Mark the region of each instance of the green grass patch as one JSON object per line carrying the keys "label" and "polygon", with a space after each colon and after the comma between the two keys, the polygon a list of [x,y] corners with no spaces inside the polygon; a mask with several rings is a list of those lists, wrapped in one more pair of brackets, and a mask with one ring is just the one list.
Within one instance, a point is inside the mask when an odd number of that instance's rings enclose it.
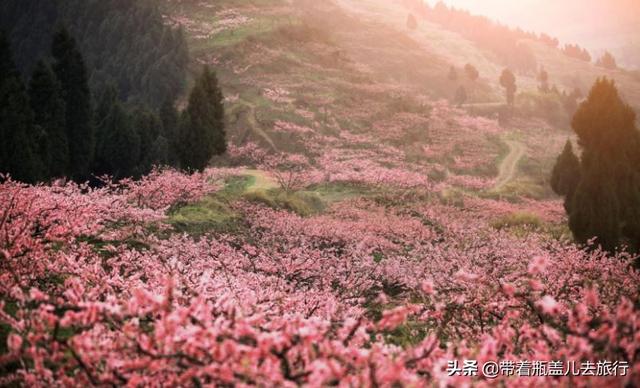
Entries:
{"label": "green grass patch", "polygon": [[324,202],[331,203],[338,202],[353,198],[372,195],[374,192],[371,188],[366,186],[347,182],[336,182],[332,183],[327,183],[315,185],[309,188],[310,192],[314,193],[320,197]]}
{"label": "green grass patch", "polygon": [[275,209],[284,209],[295,213],[301,216],[308,216],[320,213],[324,210],[325,206],[321,198],[316,194],[312,192],[307,192],[301,191],[290,193],[280,189],[271,189],[267,190],[259,189],[244,194],[244,198],[250,201],[263,204]]}
{"label": "green grass patch", "polygon": [[490,225],[497,230],[506,230],[518,237],[526,237],[528,234],[533,233],[544,235],[554,240],[561,241],[572,241],[573,237],[571,231],[566,223],[550,223],[542,221],[537,215],[532,213],[531,212],[516,212],[499,218],[491,222]]}
{"label": "green grass patch", "polygon": [[544,231],[548,235],[552,238],[559,241],[573,241],[573,236],[571,231],[567,223],[561,223],[559,224],[551,224],[546,227]]}
{"label": "green grass patch", "polygon": [[[83,242],[91,245],[93,251],[105,259],[113,257],[116,254],[107,248],[113,246],[117,247],[120,246],[125,246],[130,250],[142,251],[150,249],[150,245],[143,241],[133,238],[128,238],[121,240],[106,240],[93,236],[81,236],[77,238],[77,242]],[[58,280],[52,279],[53,282],[57,284],[62,284],[65,279]]]}
{"label": "green grass patch", "polygon": [[195,203],[184,206],[174,211],[170,216],[168,221],[177,231],[199,236],[211,231],[224,232],[233,231],[237,225],[239,217],[230,207],[228,203],[226,203],[215,195],[210,195]]}
{"label": "green grass patch", "polygon": [[230,232],[237,231],[240,226],[240,216],[231,208],[230,204],[241,197],[248,187],[254,184],[256,178],[252,176],[239,176],[230,178],[225,181],[225,186],[220,190],[194,203],[185,205],[170,211],[168,223],[172,225],[175,230],[197,236],[205,234],[212,231],[217,232]]}
{"label": "green grass patch", "polygon": [[540,229],[543,225],[543,223],[538,216],[532,213],[522,211],[524,212],[515,212],[501,217],[491,222],[491,226],[499,230],[505,229],[520,228],[525,228],[531,230],[536,230]]}
{"label": "green grass patch", "polygon": [[225,181],[225,185],[222,189],[215,193],[217,198],[224,202],[230,202],[238,198],[250,187],[256,184],[256,177],[252,175],[248,175],[246,176],[238,176],[229,178]]}
{"label": "green grass patch", "polygon": [[372,257],[375,263],[379,263],[386,257],[383,252],[376,251],[375,253],[374,251]]}
{"label": "green grass patch", "polygon": [[547,199],[553,196],[549,189],[545,185],[526,177],[522,177],[522,178],[507,184],[505,186],[498,190],[487,191],[479,194],[482,198],[486,198],[500,200],[505,200],[513,203],[517,203],[523,198],[537,199],[538,200]]}

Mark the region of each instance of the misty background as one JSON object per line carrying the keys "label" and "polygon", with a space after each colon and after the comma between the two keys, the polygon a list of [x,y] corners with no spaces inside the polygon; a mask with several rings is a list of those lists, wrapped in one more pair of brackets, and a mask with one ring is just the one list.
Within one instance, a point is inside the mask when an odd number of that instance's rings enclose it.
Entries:
{"label": "misty background", "polygon": [[[536,32],[545,32],[560,39],[562,43],[577,43],[591,51],[597,57],[605,50],[612,52],[623,66],[631,68],[640,68],[640,0],[521,0],[517,1],[507,0],[444,0],[444,4],[468,10],[472,13],[486,16],[506,25]],[[432,6],[438,1],[429,1]]]}

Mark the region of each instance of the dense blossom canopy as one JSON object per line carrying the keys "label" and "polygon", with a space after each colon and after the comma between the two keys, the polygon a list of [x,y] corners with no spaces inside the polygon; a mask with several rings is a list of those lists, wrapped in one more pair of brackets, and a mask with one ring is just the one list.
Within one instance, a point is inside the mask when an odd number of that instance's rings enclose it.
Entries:
{"label": "dense blossom canopy", "polygon": [[32,386],[229,384],[256,385],[322,385],[388,386],[397,383],[419,386],[496,382],[483,376],[448,376],[448,361],[471,359],[481,362],[502,360],[623,361],[631,365],[626,376],[531,377],[524,380],[500,375],[497,380],[509,386],[550,384],[619,386],[640,379],[638,287],[640,275],[629,267],[631,257],[586,251],[534,234],[522,242],[510,234],[487,227],[483,212],[470,218],[466,211],[444,205],[415,202],[391,207],[367,198],[340,201],[319,215],[307,217],[243,201],[232,204],[248,223],[240,234],[209,234],[198,239],[175,232],[165,222],[167,209],[211,193],[222,178],[242,173],[237,169],[211,169],[189,176],[171,170],[156,171],[142,181],[108,184],[99,189],[59,182],[50,186],[26,186],[7,179],[0,186],[0,319],[6,350],[0,357],[3,384],[16,380]]}

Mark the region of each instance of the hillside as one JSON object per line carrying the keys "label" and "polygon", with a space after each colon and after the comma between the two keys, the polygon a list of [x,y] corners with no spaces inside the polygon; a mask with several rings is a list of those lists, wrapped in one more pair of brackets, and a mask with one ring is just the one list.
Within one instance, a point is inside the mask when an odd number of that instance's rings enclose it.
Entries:
{"label": "hillside", "polygon": [[[306,152],[305,134],[297,136],[282,130],[276,123],[290,123],[317,131],[324,136],[340,130],[379,136],[378,131],[409,135],[423,130],[422,144],[412,137],[396,138],[392,144],[402,147],[408,158],[422,154],[419,148],[449,141],[458,128],[452,128],[438,140],[436,134],[428,134],[430,101],[452,100],[457,86],[463,84],[469,97],[461,114],[469,121],[478,114],[493,120],[497,117],[505,94],[496,81],[504,67],[491,52],[478,48],[471,42],[435,24],[421,21],[416,31],[407,30],[406,21],[409,10],[400,3],[373,0],[359,1],[340,0],[335,2],[296,1],[291,8],[287,2],[270,1],[264,2],[227,1],[214,3],[168,2],[167,17],[175,23],[182,22],[190,38],[195,70],[202,63],[212,63],[219,73],[228,101],[229,120],[236,145],[252,140],[272,149]],[[519,175],[521,186],[512,188],[520,193],[548,191],[546,175],[561,146],[570,135],[567,116],[559,100],[539,98],[537,72],[517,74],[518,88],[526,117],[495,130],[521,138],[533,148],[546,151],[539,153],[529,150]],[[551,85],[568,92],[578,88],[585,94],[597,77],[606,76],[616,80],[625,98],[634,106],[640,106],[640,77],[625,70],[608,70],[571,58],[538,42],[524,42],[534,51],[537,63],[548,71]],[[499,160],[507,150],[506,143],[497,140],[494,132],[474,133],[481,139],[467,139],[478,147],[477,151],[453,144],[452,149],[464,149],[466,157],[481,160]],[[499,167],[480,162],[484,167],[472,166],[461,175],[491,179]],[[464,79],[462,68],[467,62],[479,69],[480,79],[474,82]],[[442,152],[452,160],[434,159],[445,168],[452,169],[455,152]],[[446,76],[451,65],[459,68],[460,80],[452,83]],[[538,120],[530,120],[531,114],[539,114]],[[323,141],[316,139],[312,144],[319,145]]]}
{"label": "hillside", "polygon": [[[157,168],[137,180],[104,178],[98,187],[61,180],[30,186],[0,176],[0,385],[58,386],[313,386],[416,387],[447,386],[634,386],[640,379],[640,277],[636,255],[578,245],[570,231],[562,199],[549,186],[551,171],[567,139],[577,140],[569,125],[571,113],[562,103],[577,86],[585,95],[599,75],[615,78],[625,99],[640,107],[640,78],[624,70],[607,71],[569,57],[536,41],[525,42],[558,91],[540,91],[537,70],[516,71],[518,90],[514,107],[506,107],[504,90],[498,83],[505,59],[437,23],[427,22],[416,13],[416,28],[409,28],[410,2],[377,0],[161,0],[163,23],[182,29],[190,50],[190,83],[197,85],[204,64],[215,70],[224,95],[227,149],[204,170],[188,173],[171,168]],[[179,108],[189,107],[195,100],[193,93],[178,100]],[[478,80],[466,75],[466,63],[478,69]],[[599,362],[601,374],[582,373]],[[573,364],[579,371],[556,375]],[[464,102],[455,97],[461,88],[466,92]],[[478,361],[476,373],[467,360]]]}
{"label": "hillside", "polygon": [[[403,7],[382,2],[341,2],[335,3],[296,2],[295,13],[283,3],[222,2],[214,5],[168,2],[168,18],[174,23],[182,22],[189,37],[196,68],[204,63],[215,65],[227,97],[228,116],[233,142],[239,146],[253,141],[269,149],[318,154],[322,146],[347,132],[371,137],[371,145],[380,145],[380,138],[399,148],[405,159],[418,162],[413,168],[433,176],[444,175],[437,171],[454,170],[455,174],[446,174],[453,181],[473,181],[472,186],[489,187],[498,170],[497,161],[507,154],[507,144],[499,139],[503,134],[523,138],[535,148],[548,150],[540,155],[529,149],[526,162],[534,174],[520,174],[522,182],[510,188],[519,192],[535,192],[534,196],[549,194],[545,175],[568,135],[566,131],[553,129],[542,120],[518,120],[503,129],[494,121],[504,97],[496,81],[502,69],[490,56],[454,34],[424,23],[415,31],[408,31],[405,26],[407,12]],[[453,83],[445,77],[451,65],[461,66],[471,62],[479,69],[480,79],[474,82],[463,80],[459,81],[470,91],[467,109],[459,110],[449,104],[440,105],[455,112],[460,121],[483,129],[475,129],[437,123],[435,117],[429,118],[432,103],[444,99],[451,100],[458,83]],[[521,90],[536,90],[535,76],[517,76]],[[424,158],[424,147],[432,149],[429,161]],[[450,143],[457,131],[471,134],[462,136]],[[489,117],[474,120],[473,112]],[[437,149],[440,144],[445,144],[451,149]],[[219,19],[210,15],[220,12]],[[315,150],[307,149],[313,143]]]}

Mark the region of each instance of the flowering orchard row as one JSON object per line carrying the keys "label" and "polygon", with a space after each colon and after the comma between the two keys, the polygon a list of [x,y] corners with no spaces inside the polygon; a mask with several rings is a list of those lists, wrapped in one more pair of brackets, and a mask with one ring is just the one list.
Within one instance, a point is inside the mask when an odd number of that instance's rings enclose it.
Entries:
{"label": "flowering orchard row", "polygon": [[[158,386],[212,385],[323,386],[336,383],[347,386],[418,386],[504,383],[509,386],[619,386],[640,380],[640,274],[630,268],[631,256],[608,256],[598,251],[587,252],[534,233],[522,238],[492,229],[471,209],[458,209],[434,203],[412,202],[389,191],[380,197],[348,199],[329,206],[322,214],[306,217],[237,199],[231,205],[242,218],[242,228],[234,235],[210,233],[198,238],[176,233],[166,222],[166,211],[214,192],[220,179],[241,173],[237,169],[209,169],[205,173],[188,176],[171,170],[157,171],[140,182],[123,182],[94,189],[80,185],[60,183],[49,186],[27,186],[5,179],[0,186],[0,319],[3,344],[0,360],[0,386],[15,380],[29,386],[143,385]],[[514,361],[527,360],[577,362],[607,360],[629,363],[627,376],[514,377],[450,376],[446,368],[453,360]],[[378,184],[395,185],[392,179]]]}

